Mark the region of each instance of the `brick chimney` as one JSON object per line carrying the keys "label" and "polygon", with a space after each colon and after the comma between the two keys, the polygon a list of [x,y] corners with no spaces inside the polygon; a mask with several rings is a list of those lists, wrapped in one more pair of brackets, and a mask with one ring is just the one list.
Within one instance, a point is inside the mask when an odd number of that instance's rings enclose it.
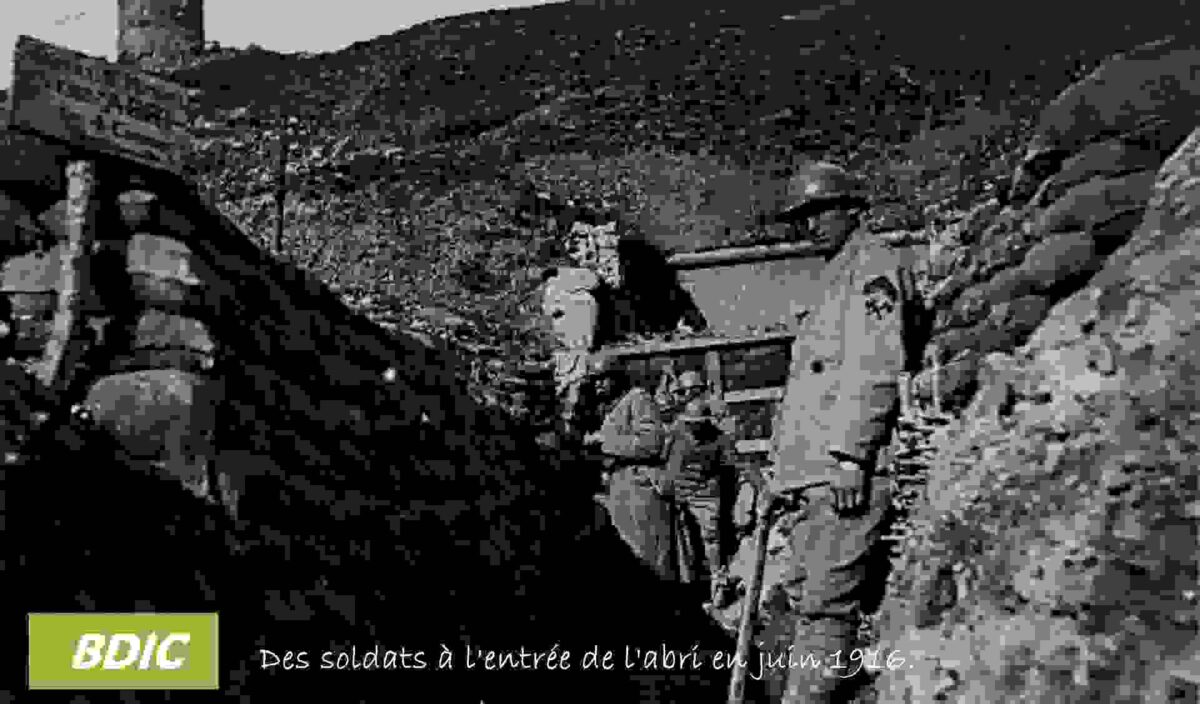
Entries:
{"label": "brick chimney", "polygon": [[203,0],[118,0],[118,61],[136,65],[147,71],[162,71],[177,67],[188,53],[202,47],[204,43]]}

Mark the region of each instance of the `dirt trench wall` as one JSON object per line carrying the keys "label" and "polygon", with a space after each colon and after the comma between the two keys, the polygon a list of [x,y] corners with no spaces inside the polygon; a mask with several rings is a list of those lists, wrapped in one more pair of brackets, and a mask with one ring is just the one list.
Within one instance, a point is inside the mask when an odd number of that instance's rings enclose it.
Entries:
{"label": "dirt trench wall", "polygon": [[[943,250],[940,290],[932,297],[937,313],[929,357],[943,363],[920,377],[917,396],[929,397],[937,373],[949,408],[961,417],[936,435],[926,501],[913,513],[910,536],[881,619],[883,643],[904,653],[911,668],[880,675],[880,701],[1103,701],[1145,703],[1167,701],[1174,686],[1195,677],[1200,648],[1197,545],[1200,504],[1194,457],[1198,446],[1195,379],[1196,261],[1200,135],[1195,126],[1197,51],[1167,44],[1136,51],[1103,67],[1049,105],[1016,178],[1018,201],[981,207],[963,227],[958,247]],[[1091,108],[1087,120],[1070,121],[1080,105]]]}
{"label": "dirt trench wall", "polygon": [[947,407],[962,409],[974,395],[983,358],[992,352],[1011,352],[1028,339],[1054,304],[1083,286],[1126,241],[1141,223],[1158,168],[1194,128],[1200,93],[1195,67],[1200,65],[1200,51],[1187,37],[1149,44],[1114,58],[1066,90],[1045,109],[1029,143],[1026,158],[1014,175],[1011,198],[981,205],[947,236],[952,242],[933,255],[929,275],[938,283],[929,300],[936,314],[927,355],[941,364],[939,372],[930,367],[918,380],[917,397],[930,399],[935,373]]}

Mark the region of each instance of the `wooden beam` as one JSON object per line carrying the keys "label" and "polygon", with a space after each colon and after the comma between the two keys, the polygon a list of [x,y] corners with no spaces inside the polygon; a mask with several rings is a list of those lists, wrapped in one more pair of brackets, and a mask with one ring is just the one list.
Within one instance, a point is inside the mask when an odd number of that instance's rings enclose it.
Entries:
{"label": "wooden beam", "polygon": [[670,255],[667,259],[668,265],[676,269],[692,269],[731,265],[761,261],[806,257],[821,257],[830,254],[830,247],[826,244],[821,244],[810,242],[785,242],[770,244],[732,247],[694,252],[687,252]]}
{"label": "wooden beam", "polygon": [[710,390],[716,400],[722,400],[724,392],[724,384],[721,365],[720,351],[715,349],[710,349],[705,356],[705,361],[706,373]]}
{"label": "wooden beam", "polygon": [[740,440],[735,443],[735,448],[738,453],[746,454],[753,453],[770,453],[772,441],[769,437],[759,439],[746,439]]}
{"label": "wooden beam", "polygon": [[179,349],[156,349],[144,348],[113,358],[103,369],[95,370],[102,374],[114,374],[161,369],[175,369],[196,374],[204,374],[211,373],[215,366],[215,359],[212,354],[195,350]]}
{"label": "wooden beam", "polygon": [[901,373],[898,378],[898,382],[900,394],[900,411],[901,417],[909,417],[913,414],[912,395],[912,375],[909,373]]}
{"label": "wooden beam", "polygon": [[742,403],[758,401],[779,401],[784,397],[785,387],[781,386],[776,386],[772,387],[765,387],[727,391],[724,395],[724,400],[727,404]]}
{"label": "wooden beam", "polygon": [[668,353],[696,351],[744,346],[761,346],[771,344],[789,344],[795,339],[795,332],[772,332],[725,337],[711,336],[669,341],[651,341],[635,345],[605,347],[604,351],[620,359],[651,356]]}
{"label": "wooden beam", "polygon": [[67,226],[68,239],[62,262],[62,282],[50,338],[47,342],[40,376],[43,383],[55,393],[66,391],[70,386],[81,351],[85,321],[82,312],[83,298],[91,293],[92,279],[92,248],[98,227],[100,203],[97,193],[96,164],[90,160],[71,161],[67,166],[68,193]]}

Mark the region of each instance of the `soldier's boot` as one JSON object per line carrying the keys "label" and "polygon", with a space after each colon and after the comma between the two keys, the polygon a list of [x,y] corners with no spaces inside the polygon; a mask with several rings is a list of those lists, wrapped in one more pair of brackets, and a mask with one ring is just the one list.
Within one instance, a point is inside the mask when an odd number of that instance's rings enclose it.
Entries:
{"label": "soldier's boot", "polygon": [[857,621],[844,617],[816,617],[797,619],[791,659],[797,664],[789,672],[782,704],[832,704],[845,679],[853,670],[850,666],[849,655],[855,646],[857,634]]}

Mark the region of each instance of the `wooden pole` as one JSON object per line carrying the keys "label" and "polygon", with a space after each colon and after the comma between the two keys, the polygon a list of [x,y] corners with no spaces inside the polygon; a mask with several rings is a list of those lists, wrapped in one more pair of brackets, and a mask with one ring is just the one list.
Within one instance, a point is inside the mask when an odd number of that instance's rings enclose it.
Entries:
{"label": "wooden pole", "polygon": [[940,417],[942,414],[941,379],[940,351],[934,347],[932,357],[932,379],[931,388],[933,411],[935,415]]}
{"label": "wooden pole", "polygon": [[768,541],[775,498],[760,484],[759,489],[757,519],[754,537],[754,562],[750,582],[745,594],[739,626],[734,663],[728,693],[728,704],[744,704],[745,680],[753,628],[757,617],[758,603],[761,597]]}
{"label": "wooden pole", "polygon": [[901,417],[906,418],[912,417],[913,413],[911,397],[912,385],[912,377],[910,373],[900,373],[898,381],[900,396],[900,411]]}
{"label": "wooden pole", "polygon": [[66,223],[67,241],[62,258],[62,272],[59,287],[58,302],[50,338],[46,346],[42,370],[42,381],[57,395],[69,389],[79,356],[85,323],[82,308],[84,297],[90,294],[92,285],[91,256],[96,234],[100,205],[97,195],[97,183],[95,162],[80,160],[70,162],[66,169],[68,188]]}
{"label": "wooden pole", "polygon": [[740,246],[694,252],[686,252],[670,255],[667,259],[668,265],[675,269],[693,269],[779,259],[825,256],[831,251],[828,245],[810,242],[783,242],[774,244]]}

